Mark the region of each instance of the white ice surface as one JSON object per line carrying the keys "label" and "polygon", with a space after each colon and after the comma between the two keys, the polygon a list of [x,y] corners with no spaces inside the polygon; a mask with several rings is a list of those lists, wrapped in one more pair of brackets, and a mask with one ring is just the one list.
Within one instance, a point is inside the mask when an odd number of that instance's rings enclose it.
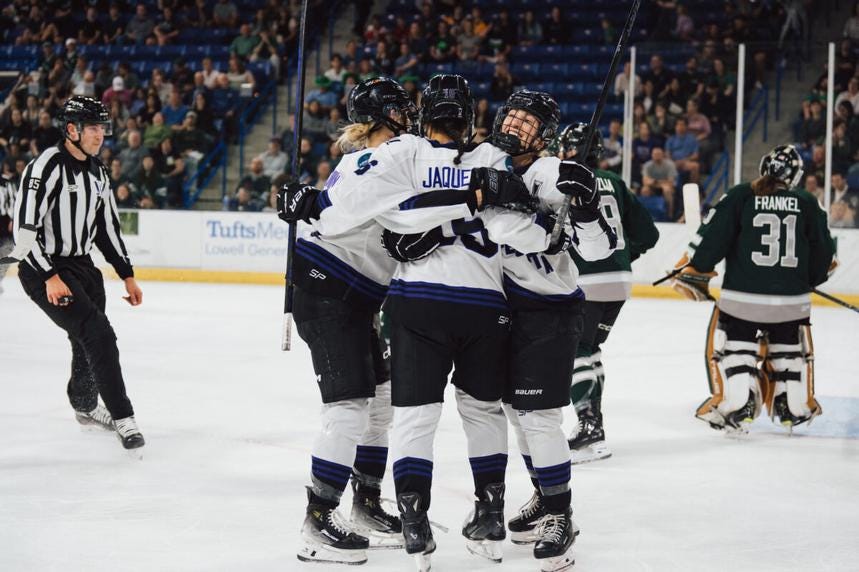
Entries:
{"label": "white ice surface", "polygon": [[[25,297],[16,278],[5,280],[0,312],[0,571],[88,570],[322,571],[343,568],[299,563],[295,557],[309,471],[309,448],[317,428],[318,398],[308,352],[301,341],[291,354],[278,351],[283,290],[271,287],[144,283],[145,305],[133,309],[121,301],[121,284],[108,282],[108,313],[118,334],[124,374],[147,445],[142,462],[127,458],[113,434],[80,432],[64,395],[70,351],[64,335]],[[702,353],[709,306],[676,301],[635,300],[627,305],[603,352],[608,378],[604,409],[612,459],[572,469],[575,517],[581,528],[575,570],[588,571],[859,570],[859,389],[855,358],[859,345],[859,320],[847,310],[814,308],[818,394],[829,412],[815,422],[818,434],[848,437],[784,436],[762,426],[746,441],[729,440],[693,418],[692,411],[707,395]],[[458,530],[470,507],[472,486],[461,428],[453,405],[448,403],[436,443],[433,519],[452,528],[449,534],[438,533],[434,570],[538,570],[529,549],[506,544],[503,565],[484,563],[467,554]],[[530,495],[530,485],[512,437],[508,477],[508,517]],[[402,552],[374,552],[364,570],[411,570],[411,560]],[[385,494],[392,496],[391,479],[386,479]]]}

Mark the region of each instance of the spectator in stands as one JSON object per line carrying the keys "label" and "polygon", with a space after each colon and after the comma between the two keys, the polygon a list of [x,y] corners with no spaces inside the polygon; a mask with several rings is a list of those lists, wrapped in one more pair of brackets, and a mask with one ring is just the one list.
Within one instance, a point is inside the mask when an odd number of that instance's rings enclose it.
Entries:
{"label": "spectator in stands", "polygon": [[809,102],[808,100],[804,101],[802,105],[803,121],[800,128],[800,139],[804,144],[811,145],[822,142],[826,132],[826,120],[823,114],[823,105],[818,99]]}
{"label": "spectator in stands", "polygon": [[248,189],[254,194],[254,198],[257,198],[268,191],[271,183],[271,177],[264,172],[264,165],[261,157],[254,157],[251,162],[248,172],[243,177],[240,182],[240,186]]}
{"label": "spectator in stands", "polygon": [[66,85],[69,81],[71,75],[64,63],[62,59],[57,58],[53,63],[53,66],[47,77],[48,90],[52,89],[56,91],[64,90]]}
{"label": "spectator in stands", "polygon": [[850,189],[843,171],[833,169],[831,181],[832,202],[844,201],[853,212],[859,210],[859,192]]}
{"label": "spectator in stands", "polygon": [[836,201],[831,204],[830,210],[829,223],[830,227],[837,228],[853,228],[857,226],[856,215],[856,211],[850,208],[847,202],[843,201]]}
{"label": "spectator in stands", "polygon": [[230,53],[237,56],[243,60],[247,60],[256,47],[260,42],[260,37],[253,33],[250,24],[245,23],[240,26],[240,34],[234,39],[230,45]]}
{"label": "spectator in stands", "polygon": [[157,45],[164,46],[173,43],[179,34],[179,26],[174,17],[173,9],[169,5],[165,5],[162,10],[161,21],[152,29],[155,36]]}
{"label": "spectator in stands", "polygon": [[205,57],[202,61],[202,67],[199,73],[202,73],[205,87],[210,90],[216,88],[218,77],[221,73],[214,68],[213,60],[209,57]]}
{"label": "spectator in stands", "polygon": [[147,195],[152,198],[158,208],[164,208],[167,204],[167,187],[165,179],[156,167],[153,157],[148,153],[143,156],[141,165],[133,179],[134,184],[143,195]]}
{"label": "spectator in stands", "polygon": [[[623,71],[617,74],[614,84],[614,95],[621,98],[626,92],[629,86],[630,80],[630,63],[626,62],[624,65]],[[638,97],[642,92],[641,78],[636,73],[635,80],[635,96]]]}
{"label": "spectator in stands", "polygon": [[111,3],[109,7],[108,18],[102,23],[100,27],[102,34],[102,43],[107,44],[112,44],[119,43],[125,30],[124,19],[120,11],[119,5],[115,3]]}
{"label": "spectator in stands", "polygon": [[839,118],[834,121],[832,144],[832,170],[846,173],[849,169],[853,162],[854,151],[848,138],[847,133],[847,123]]}
{"label": "spectator in stands", "polygon": [[203,131],[211,136],[215,134],[217,130],[214,122],[215,118],[208,102],[208,95],[201,92],[195,94],[191,110],[196,114],[196,125],[200,127]]}
{"label": "spectator in stands", "polygon": [[171,128],[180,126],[186,115],[189,110],[187,106],[183,104],[179,91],[175,89],[171,93],[169,99],[168,104],[161,108],[161,113],[163,116],[163,121],[165,125]]}
{"label": "spectator in stands", "polygon": [[169,97],[173,90],[173,86],[172,83],[166,80],[164,73],[160,68],[155,68],[152,72],[149,89],[152,90],[154,89],[163,105],[166,105],[169,101]]}
{"label": "spectator in stands", "polygon": [[273,137],[269,140],[268,149],[256,157],[262,165],[262,171],[264,175],[270,179],[273,179],[286,171],[286,166],[289,161],[289,157],[281,149],[281,141],[279,137]]}
{"label": "spectator in stands", "polygon": [[229,211],[239,211],[256,212],[260,210],[260,200],[253,196],[252,192],[247,188],[241,185],[237,190],[233,197],[229,199],[227,206]]}
{"label": "spectator in stands", "polygon": [[400,55],[396,58],[395,63],[394,75],[398,77],[406,74],[420,63],[417,55],[412,52],[408,41],[405,41],[400,44]]}
{"label": "spectator in stands", "polygon": [[159,146],[162,140],[171,135],[172,131],[170,127],[165,122],[165,118],[162,112],[154,113],[152,121],[144,130],[143,141],[143,145],[148,149],[153,149]]}
{"label": "spectator in stands", "polygon": [[33,131],[31,144],[33,148],[30,152],[34,157],[49,147],[56,144],[60,141],[62,134],[58,128],[53,125],[50,114],[46,110],[41,110],[39,114],[38,126]]}
{"label": "spectator in stands", "polygon": [[123,182],[121,183],[112,185],[115,190],[115,197],[117,208],[136,208],[138,204],[137,200],[133,197],[128,182]]}
{"label": "spectator in stands", "polygon": [[83,80],[83,76],[88,69],[88,62],[85,57],[80,57],[76,61],[69,80],[72,85],[74,85]]}
{"label": "spectator in stands", "polygon": [[543,29],[541,24],[536,18],[532,9],[526,10],[522,19],[520,20],[518,30],[519,44],[523,46],[529,46],[539,44],[543,42]]}
{"label": "spectator in stands", "polygon": [[22,112],[19,108],[15,108],[11,111],[9,123],[0,128],[0,148],[7,147],[12,143],[19,145],[21,149],[28,149],[30,145],[30,140],[32,136],[32,130],[29,123],[24,121]]}
{"label": "spectator in stands", "polygon": [[511,95],[517,82],[510,72],[507,63],[503,62],[499,62],[495,64],[495,69],[490,88],[490,92],[493,100],[498,101],[504,101]]}
{"label": "spectator in stands", "polygon": [[[237,56],[233,55],[229,57],[228,69],[226,75],[231,88],[239,91],[243,95],[251,95],[255,87],[255,79],[252,73],[246,69],[244,62]],[[246,94],[244,90],[251,92]]]}
{"label": "spectator in stands", "polygon": [[508,56],[511,51],[513,46],[517,44],[517,25],[510,17],[509,12],[506,8],[502,8],[498,15],[498,18],[493,22],[492,27],[486,38],[486,43],[491,52],[494,57],[504,56]]}
{"label": "spectator in stands", "polygon": [[271,64],[275,78],[280,78],[281,61],[276,44],[277,40],[273,37],[271,32],[267,29],[263,27],[257,34],[260,40],[248,58],[252,62],[268,60]]}
{"label": "spectator in stands", "polygon": [[675,120],[667,112],[666,106],[662,101],[658,101],[654,108],[654,113],[648,120],[652,134],[657,137],[666,139],[674,132]]}
{"label": "spectator in stands", "polygon": [[821,181],[825,180],[825,150],[823,146],[818,144],[812,146],[811,158],[805,166],[805,170],[806,174],[813,174]]}
{"label": "spectator in stands", "polygon": [[325,188],[329,177],[332,171],[331,163],[327,160],[323,160],[318,163],[316,171],[316,180],[315,187],[321,189]]}
{"label": "spectator in stands", "polygon": [[550,13],[550,17],[543,26],[543,42],[549,44],[557,44],[564,45],[570,43],[571,35],[571,27],[569,23],[562,14],[559,6],[553,6]]}
{"label": "spectator in stands", "polygon": [[136,5],[135,14],[129,21],[125,30],[125,38],[129,41],[140,45],[144,43],[146,39],[152,32],[155,26],[153,19],[148,16],[146,6],[144,3],[141,2]]}
{"label": "spectator in stands", "polygon": [[313,142],[307,137],[302,137],[300,144],[300,161],[298,169],[298,178],[301,183],[306,184],[313,184],[316,168],[317,158],[313,157],[312,151],[313,149]]}
{"label": "spectator in stands", "polygon": [[138,113],[137,117],[140,124],[147,124],[151,122],[155,114],[160,112],[162,108],[161,102],[157,95],[154,91],[150,91],[145,98],[145,103],[143,109]]}
{"label": "spectator in stands", "polygon": [[337,165],[342,157],[343,153],[339,145],[335,142],[329,145],[328,151],[328,155],[330,161],[333,165]]}
{"label": "spectator in stands", "polygon": [[683,41],[690,41],[694,32],[694,22],[688,13],[688,9],[683,4],[678,4],[676,10],[676,24],[672,35],[677,39]]}
{"label": "spectator in stands", "polygon": [[666,206],[666,212],[668,220],[674,220],[674,203],[676,183],[678,176],[678,172],[674,162],[665,157],[663,149],[656,146],[652,151],[652,159],[645,164],[642,170],[642,182],[641,195],[645,197],[662,196]]}
{"label": "spectator in stands", "polygon": [[374,60],[369,56],[365,56],[359,61],[358,68],[358,76],[360,81],[371,79],[379,75],[374,66]]}
{"label": "spectator in stands", "polygon": [[476,106],[474,125],[475,142],[480,142],[487,138],[493,127],[494,117],[490,110],[487,98],[481,98],[478,102]]}
{"label": "spectator in stands", "polygon": [[859,42],[859,2],[855,2],[852,16],[846,21],[843,31],[843,36],[855,42]]}
{"label": "spectator in stands", "polygon": [[125,106],[127,107],[130,105],[132,97],[132,92],[125,88],[123,77],[116,75],[112,81],[111,88],[107,89],[102,96],[102,103],[109,108],[113,101],[117,100]]}
{"label": "spectator in stands", "polygon": [[322,111],[326,113],[339,102],[337,94],[330,89],[332,81],[323,75],[316,77],[316,89],[310,91],[305,98],[305,108],[309,108],[310,103],[314,101],[318,103]]}
{"label": "spectator in stands", "polygon": [[73,70],[80,55],[77,49],[77,40],[72,37],[66,39],[65,43],[64,64],[68,70]]}
{"label": "spectator in stands", "polygon": [[389,53],[387,47],[387,43],[381,40],[376,44],[376,48],[374,60],[374,68],[381,74],[387,76],[392,75],[394,70],[394,59]]}
{"label": "spectator in stands", "polygon": [[174,61],[170,79],[175,89],[178,89],[184,99],[194,89],[195,85],[194,73],[187,64],[184,57],[177,57]]}
{"label": "spectator in stands", "polygon": [[198,126],[198,114],[193,111],[189,111],[186,115],[180,127],[174,130],[172,136],[173,142],[177,151],[185,157],[191,157],[194,161],[194,165],[189,164],[188,172],[191,173],[195,172],[196,161],[202,158],[211,146],[212,139],[211,136]]}
{"label": "spectator in stands", "polygon": [[330,59],[330,68],[324,73],[325,77],[329,79],[330,82],[335,83],[342,84],[348,71],[344,67],[342,58],[338,53],[333,53]]}
{"label": "spectator in stands", "polygon": [[116,188],[116,186],[128,180],[126,176],[122,172],[122,166],[120,158],[114,158],[109,162],[110,168],[110,172],[109,176],[112,187]]}
{"label": "spectator in stands", "polygon": [[732,116],[732,108],[731,103],[723,94],[719,86],[718,81],[714,79],[710,79],[706,86],[704,93],[700,101],[700,110],[709,119],[713,133],[718,137],[719,145],[723,142],[725,133],[729,126],[733,125]]}
{"label": "spectator in stands", "polygon": [[125,88],[131,90],[135,90],[139,88],[141,84],[139,77],[129,66],[128,62],[122,61],[118,65],[116,74],[123,78]]}
{"label": "spectator in stands", "polygon": [[439,21],[437,25],[436,31],[430,42],[429,53],[430,60],[437,63],[443,63],[452,62],[455,57],[456,40],[450,32],[448,25],[443,21]]}
{"label": "spectator in stands", "polygon": [[852,77],[849,81],[847,90],[840,93],[835,100],[835,107],[837,108],[842,101],[849,101],[853,107],[854,111],[859,105],[859,77]]}
{"label": "spectator in stands", "polygon": [[651,55],[649,71],[644,76],[645,81],[651,81],[654,86],[654,93],[657,98],[666,97],[673,75],[664,65],[663,59],[659,54]]}
{"label": "spectator in stands", "polygon": [[687,124],[685,118],[678,118],[675,124],[675,131],[673,136],[669,137],[666,143],[666,150],[669,158],[673,161],[680,172],[688,176],[688,181],[692,183],[698,183],[700,178],[699,145],[697,140],[692,134],[687,131]]}
{"label": "spectator in stands", "polygon": [[693,135],[698,141],[700,157],[703,164],[708,165],[710,158],[715,151],[717,146],[712,134],[711,126],[708,118],[700,112],[698,100],[694,98],[690,98],[686,104],[686,113],[685,118],[689,133]]}
{"label": "spectator in stands", "polygon": [[91,97],[95,97],[96,95],[95,74],[90,70],[86,70],[81,80],[72,84],[72,95],[81,95]]}
{"label": "spectator in stands", "polygon": [[473,24],[470,19],[466,19],[461,23],[460,32],[456,37],[456,53],[457,59],[461,62],[467,62],[476,63],[481,50],[481,38],[475,34]]}
{"label": "spectator in stands", "polygon": [[824,190],[816,176],[812,174],[805,175],[804,186],[805,190],[817,199],[822,208],[824,204]]}
{"label": "spectator in stands", "polygon": [[233,28],[236,26],[238,19],[238,11],[236,5],[230,0],[217,0],[212,11],[212,20],[215,27],[224,27]]}
{"label": "spectator in stands", "polygon": [[733,98],[736,84],[736,75],[726,68],[724,61],[720,58],[715,58],[713,61],[713,73],[715,78],[718,82],[720,88],[723,94],[726,98]]}
{"label": "spectator in stands", "polygon": [[622,165],[623,147],[621,132],[621,122],[616,119],[611,119],[609,126],[609,132],[608,137],[603,140],[604,151],[600,163],[600,168],[604,170],[608,170],[616,173],[620,173]]}
{"label": "spectator in stands", "polygon": [[681,116],[685,111],[688,94],[683,90],[679,77],[673,76],[670,82],[666,93],[663,99],[669,113],[674,116]]}
{"label": "spectator in stands", "polygon": [[660,146],[655,138],[651,135],[650,128],[647,122],[642,122],[639,127],[638,132],[638,136],[634,139],[632,144],[633,176],[634,180],[640,182],[640,172],[644,164],[652,158],[652,152],[655,147]]}
{"label": "spectator in stands", "polygon": [[318,99],[307,102],[303,118],[303,128],[307,136],[315,143],[322,143],[328,141],[328,134],[327,130],[328,124],[328,116],[325,111],[320,105]]}
{"label": "spectator in stands", "polygon": [[133,132],[140,131],[140,127],[144,125],[143,123],[138,123],[136,119],[132,117],[129,117],[122,129],[114,132],[113,138],[117,152],[129,147],[129,135]]}
{"label": "spectator in stands", "polygon": [[149,154],[147,149],[142,146],[142,136],[138,130],[128,131],[128,146],[119,153],[119,158],[122,164],[123,171],[123,175],[132,178],[136,176],[142,162],[144,156]]}
{"label": "spectator in stands", "polygon": [[679,77],[682,91],[686,93],[691,97],[699,97],[703,94],[704,88],[704,83],[702,80],[702,76],[699,69],[697,56],[692,56],[687,59],[684,71],[678,75]]}
{"label": "spectator in stands", "polygon": [[[424,61],[428,58],[429,50],[429,44],[424,34],[420,23],[416,21],[410,24],[408,40],[410,50],[419,60]],[[352,60],[355,64],[355,69],[357,69],[357,61]]]}
{"label": "spectator in stands", "polygon": [[166,182],[167,193],[165,203],[159,205],[160,208],[171,207],[180,207],[183,203],[182,197],[186,166],[184,156],[173,146],[172,139],[168,137],[161,141],[160,145],[153,151],[152,155],[156,167]]}
{"label": "spectator in stands", "polygon": [[326,126],[326,133],[328,137],[328,140],[332,142],[338,140],[340,135],[340,129],[343,125],[342,116],[338,107],[333,107],[329,112],[327,125]]}

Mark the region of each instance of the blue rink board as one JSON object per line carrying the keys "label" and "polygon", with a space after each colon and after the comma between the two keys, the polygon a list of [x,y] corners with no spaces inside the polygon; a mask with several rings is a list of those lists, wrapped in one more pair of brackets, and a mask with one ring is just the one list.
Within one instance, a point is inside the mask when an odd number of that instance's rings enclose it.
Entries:
{"label": "blue rink board", "polygon": [[[793,436],[854,439],[859,439],[859,398],[817,396],[818,401],[823,409],[823,414],[814,419],[810,425],[806,424],[795,427],[793,431]],[[787,430],[773,424],[767,415],[762,413],[751,426],[750,433],[787,433]]]}

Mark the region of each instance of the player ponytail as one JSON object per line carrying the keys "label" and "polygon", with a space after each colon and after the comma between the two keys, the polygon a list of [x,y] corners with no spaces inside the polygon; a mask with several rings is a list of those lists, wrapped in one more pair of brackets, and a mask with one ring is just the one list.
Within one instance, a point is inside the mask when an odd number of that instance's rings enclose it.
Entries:
{"label": "player ponytail", "polygon": [[764,175],[753,181],[752,181],[751,185],[754,195],[759,196],[767,196],[775,193],[784,188],[784,184],[777,178],[771,175]]}
{"label": "player ponytail", "polygon": [[340,149],[345,153],[361,150],[367,147],[370,133],[372,132],[373,125],[370,123],[355,123],[344,126],[340,130],[340,134],[336,142]]}
{"label": "player ponytail", "polygon": [[463,154],[467,149],[467,144],[465,137],[467,127],[463,121],[459,119],[449,118],[445,118],[435,120],[429,123],[429,127],[435,132],[444,134],[456,144],[457,154],[453,160],[455,165],[461,164]]}

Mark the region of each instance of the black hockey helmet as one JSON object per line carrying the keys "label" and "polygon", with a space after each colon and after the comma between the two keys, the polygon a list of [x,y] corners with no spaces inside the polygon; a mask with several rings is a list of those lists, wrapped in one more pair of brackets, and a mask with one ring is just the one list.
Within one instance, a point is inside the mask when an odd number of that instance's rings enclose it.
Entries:
{"label": "black hockey helmet", "polygon": [[80,133],[85,125],[103,125],[106,137],[112,135],[112,123],[110,115],[105,105],[93,98],[89,97],[76,95],[68,99],[58,114],[58,119],[61,123],[64,135],[67,139],[69,137],[67,126],[70,123],[74,124]]}
{"label": "black hockey helmet", "polygon": [[470,141],[473,129],[475,101],[468,83],[464,77],[454,74],[440,74],[431,78],[422,93],[420,112],[420,135],[426,135],[426,130],[429,123],[444,119],[461,121],[464,128],[464,141]]}
{"label": "black hockey helmet", "polygon": [[[390,78],[381,76],[360,82],[350,92],[347,102],[347,117],[351,123],[376,123],[386,126],[396,134],[404,132],[410,132],[416,128],[416,109],[404,88],[397,82]],[[403,123],[392,118],[393,112],[400,112]]]}
{"label": "black hockey helmet", "polygon": [[[560,122],[560,108],[554,98],[548,93],[523,89],[512,94],[498,110],[493,125],[492,140],[495,145],[511,155],[516,155],[528,152],[538,151],[550,143],[555,136]],[[510,111],[522,110],[536,117],[540,123],[535,140],[530,149],[523,149],[519,137],[501,132],[504,121]],[[538,141],[542,141],[543,146],[536,150],[533,146]]]}
{"label": "black hockey helmet", "polygon": [[[583,122],[578,122],[566,126],[557,137],[557,152],[565,156],[570,152],[576,150],[576,157],[580,159],[584,149],[588,128],[588,124]],[[597,166],[604,150],[602,133],[599,128],[595,128],[593,135],[593,141],[585,162],[588,166],[595,167]]]}
{"label": "black hockey helmet", "polygon": [[803,175],[803,162],[799,153],[793,145],[788,144],[786,145],[780,145],[775,148],[768,154],[762,158],[759,169],[761,176],[771,176],[784,185],[788,190],[799,186]]}

